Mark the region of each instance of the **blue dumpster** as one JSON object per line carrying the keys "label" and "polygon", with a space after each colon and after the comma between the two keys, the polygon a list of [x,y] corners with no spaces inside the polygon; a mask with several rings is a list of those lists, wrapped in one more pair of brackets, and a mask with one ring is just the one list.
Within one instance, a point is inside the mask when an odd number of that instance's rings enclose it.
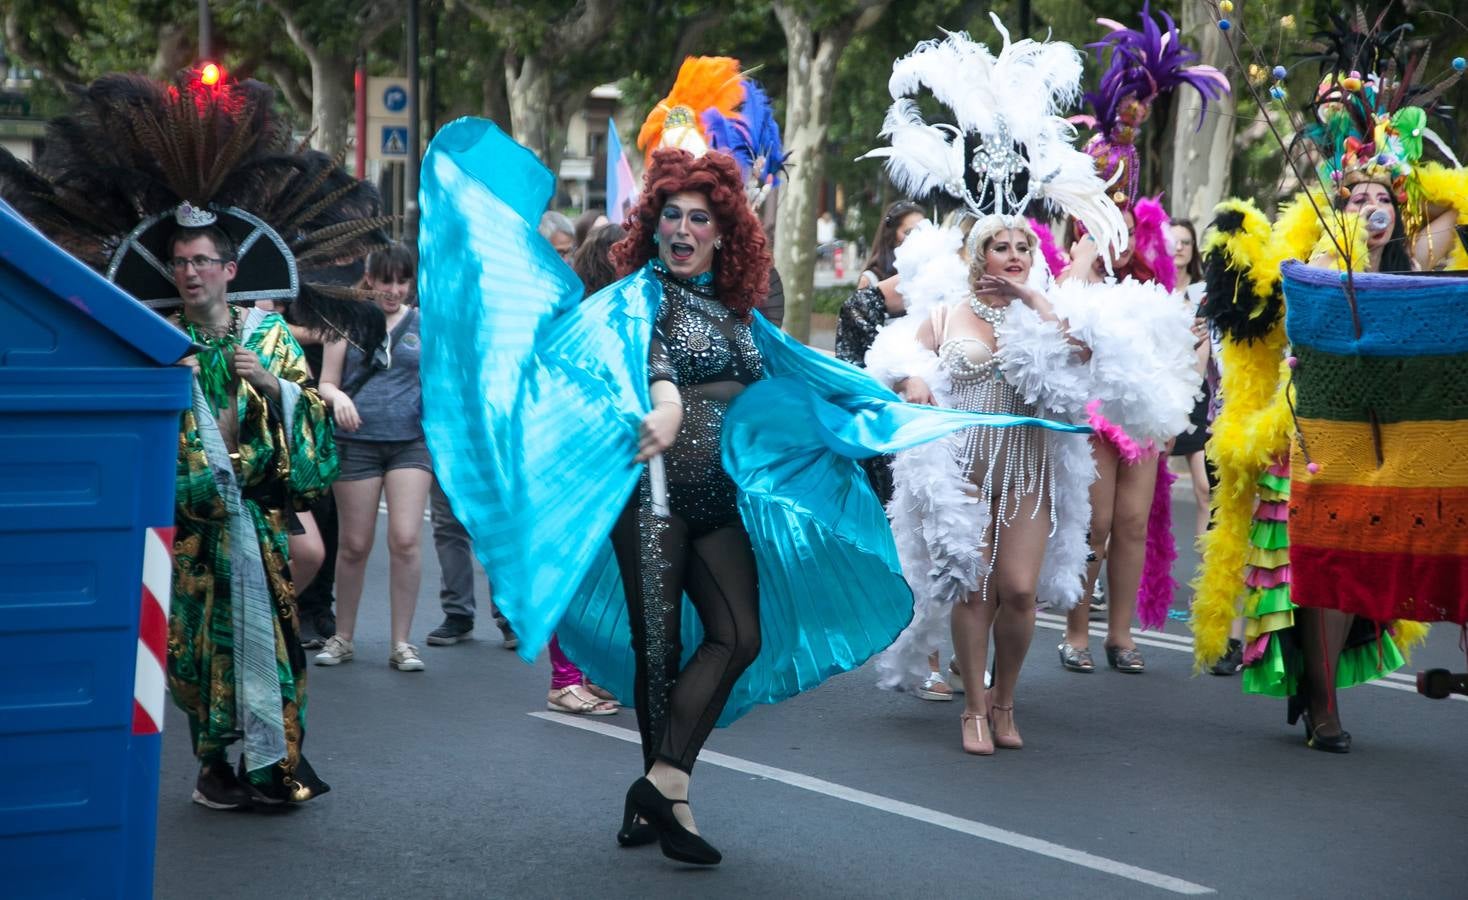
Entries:
{"label": "blue dumpster", "polygon": [[191,398],[189,371],[173,364],[190,349],[188,337],[35,231],[9,207],[0,202],[0,897],[147,897],[151,895],[157,805],[175,462],[179,415]]}

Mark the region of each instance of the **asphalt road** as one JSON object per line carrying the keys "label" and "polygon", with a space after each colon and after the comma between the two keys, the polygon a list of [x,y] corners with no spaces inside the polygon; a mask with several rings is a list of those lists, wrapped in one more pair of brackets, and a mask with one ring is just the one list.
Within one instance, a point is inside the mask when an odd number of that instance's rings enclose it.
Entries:
{"label": "asphalt road", "polygon": [[[625,851],[613,841],[625,789],[640,772],[633,713],[592,720],[543,712],[549,665],[527,666],[505,649],[488,621],[476,640],[450,648],[424,647],[425,673],[399,673],[387,667],[386,552],[379,533],[354,663],[311,671],[307,754],[334,791],[308,805],[280,813],[214,812],[188,802],[195,770],[182,717],[169,711],[160,797],[156,892],[160,898],[759,897],[921,898],[1142,897],[1213,893],[1227,897],[1324,897],[1459,898],[1468,890],[1464,835],[1468,830],[1468,702],[1421,699],[1405,679],[1342,693],[1343,716],[1356,741],[1347,757],[1312,752],[1284,721],[1284,703],[1240,694],[1238,679],[1192,675],[1186,628],[1174,622],[1143,647],[1149,668],[1145,675],[1066,673],[1057,664],[1053,619],[1039,627],[1016,705],[1026,747],[984,758],[965,755],[959,747],[958,705],[876,690],[870,670],[856,671],[715,733],[695,773],[693,799],[702,831],[726,856],[717,869],[697,870],[664,860],[656,847]],[[1466,668],[1457,630],[1440,625],[1412,666]],[[429,550],[415,636],[438,623],[437,570]],[[1185,578],[1197,561],[1184,541],[1178,572]],[[1192,522],[1190,501],[1180,497],[1175,522]]]}

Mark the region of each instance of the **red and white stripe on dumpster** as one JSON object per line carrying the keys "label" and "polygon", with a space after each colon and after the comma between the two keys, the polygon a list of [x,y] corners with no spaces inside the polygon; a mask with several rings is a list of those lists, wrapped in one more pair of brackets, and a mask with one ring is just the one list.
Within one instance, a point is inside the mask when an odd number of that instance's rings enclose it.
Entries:
{"label": "red and white stripe on dumpster", "polygon": [[156,734],[162,732],[165,697],[167,653],[168,613],[171,594],[173,528],[147,528],[143,558],[141,604],[137,646],[133,706],[133,734]]}

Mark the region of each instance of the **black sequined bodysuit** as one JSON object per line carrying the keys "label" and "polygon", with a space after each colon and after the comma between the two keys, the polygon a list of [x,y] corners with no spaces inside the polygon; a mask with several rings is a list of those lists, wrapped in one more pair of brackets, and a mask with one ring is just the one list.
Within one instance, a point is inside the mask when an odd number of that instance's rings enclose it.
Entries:
{"label": "black sequined bodysuit", "polygon": [[[763,376],[763,364],[748,325],[718,301],[708,275],[692,283],[675,277],[654,262],[664,292],[650,344],[649,380],[668,380],[678,386],[685,412],[675,443],[664,452],[670,516],[662,517],[652,511],[649,479],[645,475],[611,533],[622,578],[636,663],[634,699],[646,771],[660,760],[688,772],[724,707],[732,688],[761,650],[758,574],[752,545],[738,513],[736,490],[721,461],[722,425],[731,400]],[[695,608],[703,629],[703,641],[680,669],[683,597]]]}
{"label": "black sequined bodysuit", "polygon": [[736,489],[721,465],[722,422],[732,399],[763,375],[763,364],[748,326],[717,300],[710,284],[690,283],[658,270],[665,291],[652,338],[649,368],[651,381],[669,380],[679,388],[684,408],[683,421],[675,444],[664,453],[671,509],[687,521],[695,537],[737,521]]}

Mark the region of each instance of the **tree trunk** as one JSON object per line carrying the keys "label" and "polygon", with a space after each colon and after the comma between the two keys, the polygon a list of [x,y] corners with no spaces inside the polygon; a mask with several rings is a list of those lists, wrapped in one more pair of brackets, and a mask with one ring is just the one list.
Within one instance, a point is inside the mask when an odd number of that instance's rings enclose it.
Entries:
{"label": "tree trunk", "polygon": [[259,74],[265,76],[279,91],[294,115],[302,119],[308,118],[311,113],[310,83],[308,78],[300,77],[287,63],[270,61],[259,64]]}
{"label": "tree trunk", "polygon": [[886,0],[862,4],[835,26],[817,32],[810,19],[787,0],[776,0],[772,6],[786,36],[789,69],[783,142],[793,164],[779,192],[779,205],[776,216],[775,263],[785,289],[784,330],[803,342],[809,340],[815,269],[815,226],[820,189],[824,179],[826,138],[831,119],[832,96],[838,60],[853,35],[875,23],[886,9]]}
{"label": "tree trunk", "polygon": [[[1200,233],[1211,221],[1214,209],[1228,191],[1234,142],[1236,103],[1231,95],[1209,104],[1209,112],[1197,131],[1202,100],[1196,91],[1185,89],[1174,94],[1172,175],[1167,205],[1174,218],[1191,218]],[[1179,28],[1185,39],[1198,42],[1201,63],[1212,65],[1225,72],[1233,84],[1241,84],[1242,73],[1233,71],[1232,60],[1223,37],[1209,17],[1209,8],[1203,3],[1182,4]]]}
{"label": "tree trunk", "polygon": [[[291,9],[280,0],[265,0],[280,16],[288,36],[307,59],[310,73],[311,146],[334,157],[342,155],[354,130],[355,99],[354,95],[355,53],[335,54],[323,48],[320,43],[291,13]],[[376,11],[375,18],[363,23],[359,38],[365,43],[375,39],[395,17],[387,15],[392,9]]]}
{"label": "tree trunk", "polygon": [[317,52],[309,56],[311,76],[311,105],[312,147],[334,157],[343,152],[354,129],[354,66],[351,58],[340,58]]}
{"label": "tree trunk", "polygon": [[559,112],[552,104],[551,91],[551,71],[538,54],[521,55],[507,52],[505,56],[505,82],[508,95],[509,113],[512,135],[517,142],[529,149],[546,165],[554,171],[559,159],[559,148],[553,148],[551,118]]}

